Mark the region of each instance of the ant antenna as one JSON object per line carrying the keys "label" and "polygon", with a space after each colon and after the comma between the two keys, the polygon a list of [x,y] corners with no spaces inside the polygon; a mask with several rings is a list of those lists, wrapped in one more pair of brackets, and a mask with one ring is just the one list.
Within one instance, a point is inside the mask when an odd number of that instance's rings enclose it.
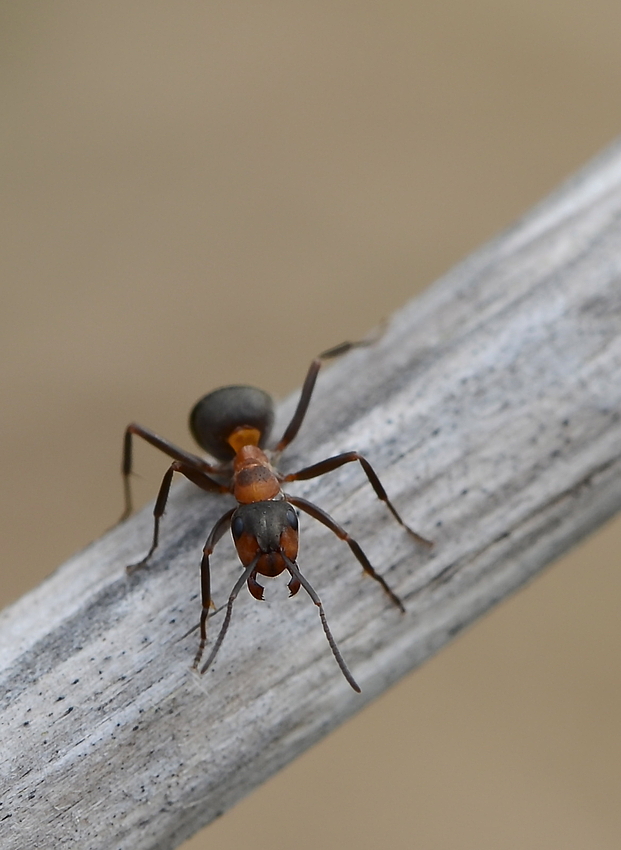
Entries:
{"label": "ant antenna", "polygon": [[342,656],[329,627],[321,601],[319,597],[313,588],[300,571],[297,564],[289,559],[282,551],[281,555],[285,561],[288,570],[294,578],[298,580],[319,610],[320,617],[325,634],[333,654],[343,674],[350,685],[358,694],[361,690],[348,668]]}
{"label": "ant antenna", "polygon": [[[259,553],[246,568],[237,581],[229,597],[227,604],[225,617],[216,641],[212,650],[207,660],[200,671],[201,675],[211,666],[221,646],[229,626],[231,618],[233,604],[241,589],[255,569],[259,559],[263,553]],[[194,666],[197,666],[197,659]]]}

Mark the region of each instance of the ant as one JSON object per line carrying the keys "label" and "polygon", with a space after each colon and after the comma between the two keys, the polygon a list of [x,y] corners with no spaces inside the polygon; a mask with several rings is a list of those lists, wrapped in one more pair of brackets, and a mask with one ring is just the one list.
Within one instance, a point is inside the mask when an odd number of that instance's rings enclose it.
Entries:
{"label": "ant", "polygon": [[284,476],[275,466],[280,455],[296,436],[305,417],[319,371],[324,361],[338,357],[353,348],[371,344],[364,341],[346,342],[322,352],[309,367],[295,412],[282,437],[272,451],[263,451],[274,421],[274,402],[265,391],[249,386],[225,386],[210,392],[196,403],[190,414],[189,427],[198,445],[216,460],[215,464],[182,449],[148,429],[134,423],[127,426],[124,437],[122,468],[125,506],[120,522],[132,513],[130,478],[132,470],[132,436],[140,437],[173,459],[163,478],[155,504],[153,539],[147,555],[139,562],[126,567],[129,574],[145,566],[158,546],[160,520],[164,512],[174,474],[179,472],[204,491],[232,494],[237,503],[218,519],[207,538],[201,563],[202,610],[200,620],[200,643],[192,666],[198,669],[206,643],[206,623],[212,603],[209,559],[217,543],[229,527],[243,570],[229,596],[224,619],[216,641],[200,672],[204,674],[216,657],[229,626],[234,601],[245,583],[256,600],[262,600],[264,588],[257,580],[257,575],[275,577],[286,571],[290,576],[288,588],[292,597],[303,587],[319,610],[322,626],[335,659],[348,682],[357,693],[361,690],[348,668],[331,633],[320,598],[300,570],[296,560],[298,549],[298,508],[326,526],[348,545],[365,572],[381,585],[395,606],[405,612],[403,603],[372,565],[358,543],[325,511],[310,501],[284,493],[281,484],[321,476],[351,462],[359,462],[376,494],[400,524],[419,544],[430,548],[433,544],[408,527],[394,507],[372,466],[363,456],[353,451],[336,455]]}

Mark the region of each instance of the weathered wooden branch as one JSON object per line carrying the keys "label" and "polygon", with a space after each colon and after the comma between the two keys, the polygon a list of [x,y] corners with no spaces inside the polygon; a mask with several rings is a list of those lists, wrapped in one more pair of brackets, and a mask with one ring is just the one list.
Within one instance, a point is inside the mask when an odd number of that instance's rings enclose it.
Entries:
{"label": "weathered wooden branch", "polygon": [[[302,593],[288,600],[283,581],[268,585],[265,604],[244,593],[237,602],[230,631],[213,668],[201,679],[190,671],[197,633],[183,637],[199,616],[197,567],[204,538],[225,503],[182,484],[175,491],[162,528],[161,544],[151,568],[128,578],[123,568],[146,550],[152,521],[148,510],[114,530],[58,570],[45,583],[3,613],[0,623],[2,725],[0,839],[4,850],[29,847],[173,848],[441,647],[460,630],[621,508],[621,146],[616,146],[513,228],[464,262],[395,317],[375,347],[355,351],[321,375],[308,420],[282,465],[286,470],[353,447],[371,459],[406,521],[437,543],[431,555],[415,545],[377,501],[360,468],[344,468],[319,480],[290,487],[325,507],[347,526],[407,605],[403,616],[374,582],[364,578],[346,545],[310,521],[304,523],[301,565],[322,596],[333,631],[364,693],[355,695],[340,674],[323,635],[314,604]],[[223,604],[239,570],[230,542],[223,540],[214,557],[215,598]],[[291,398],[281,408],[282,422],[293,407]]]}

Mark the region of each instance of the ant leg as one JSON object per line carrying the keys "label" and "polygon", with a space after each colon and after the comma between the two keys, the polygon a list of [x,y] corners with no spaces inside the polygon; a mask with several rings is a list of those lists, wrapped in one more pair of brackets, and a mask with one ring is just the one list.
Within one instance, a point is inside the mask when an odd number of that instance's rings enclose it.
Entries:
{"label": "ant leg", "polygon": [[209,464],[199,457],[176,446],[166,439],[161,437],[154,432],[135,423],[131,423],[125,430],[123,445],[122,464],[122,470],[125,508],[118,522],[124,521],[131,514],[133,509],[131,496],[130,477],[132,470],[132,435],[140,437],[173,459],[207,473],[219,473],[221,468]]}
{"label": "ant leg", "polygon": [[335,640],[330,630],[321,601],[319,597],[313,588],[300,571],[297,564],[281,553],[285,561],[288,570],[292,576],[292,581],[296,582],[303,587],[319,610],[320,617],[325,634],[335,659],[348,682],[355,691],[360,694],[361,690],[348,668],[339,650]]}
{"label": "ant leg", "polygon": [[374,579],[381,585],[392,601],[404,614],[406,609],[399,597],[395,594],[381,575],[377,573],[360,546],[330,515],[316,505],[300,497],[294,497],[286,494],[285,498],[292,504],[298,507],[326,526],[342,540],[346,542],[366,573]]}
{"label": "ant leg", "polygon": [[200,622],[200,643],[192,667],[197,668],[203,653],[206,642],[206,623],[210,608],[214,607],[211,597],[210,582],[210,568],[209,559],[217,543],[230,525],[230,520],[236,508],[234,507],[221,516],[212,529],[204,547],[200,570],[201,574],[201,585],[202,607]]}
{"label": "ant leg", "polygon": [[428,548],[433,547],[433,542],[428,540],[417,533],[405,523],[389,499],[385,490],[371,464],[361,455],[356,452],[348,452],[324,460],[291,474],[284,476],[282,480],[286,482],[300,480],[305,480],[317,477],[332,471],[348,463],[358,461],[361,465],[378,498],[385,503],[387,507],[394,517],[418,543]]}
{"label": "ant leg", "polygon": [[221,646],[230,623],[233,604],[241,589],[255,569],[261,553],[258,554],[248,566],[241,575],[235,585],[229,597],[227,604],[226,614],[215,644],[207,660],[200,671],[201,675],[211,666]]}
{"label": "ant leg", "polygon": [[282,437],[274,450],[275,456],[279,455],[292,441],[296,437],[306,414],[314,388],[318,373],[324,361],[341,356],[353,348],[364,347],[373,344],[374,339],[354,342],[344,342],[319,354],[312,362],[308,370],[297,406],[293,416]]}
{"label": "ant leg", "polygon": [[154,509],[154,529],[152,543],[147,555],[140,561],[126,567],[128,573],[132,573],[146,565],[148,561],[157,547],[159,538],[159,525],[161,518],[164,513],[169,494],[172,479],[175,472],[179,472],[202,489],[211,492],[229,492],[229,488],[217,482],[205,474],[180,461],[174,461],[164,475],[156,501]]}

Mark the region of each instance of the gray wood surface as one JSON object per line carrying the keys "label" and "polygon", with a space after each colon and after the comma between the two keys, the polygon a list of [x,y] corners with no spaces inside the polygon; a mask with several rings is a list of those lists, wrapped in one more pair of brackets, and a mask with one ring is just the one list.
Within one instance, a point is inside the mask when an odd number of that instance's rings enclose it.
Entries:
{"label": "gray wood surface", "polygon": [[[0,625],[2,723],[0,838],[3,849],[29,847],[172,848],[196,831],[422,661],[621,507],[621,147],[616,145],[510,230],[465,261],[392,319],[378,344],[353,352],[322,373],[305,426],[280,463],[285,472],[343,450],[358,449],[370,459],[407,522],[437,544],[431,554],[415,545],[376,499],[361,470],[353,465],[314,481],[289,486],[290,491],[316,501],[346,526],[405,602],[407,614],[399,613],[376,583],[364,577],[346,545],[308,518],[303,518],[301,567],[320,594],[337,641],[363,692],[355,695],[338,670],[323,634],[315,608],[303,591],[289,600],[283,580],[268,582],[264,604],[240,594],[230,630],[214,667],[200,678],[189,670],[198,638],[184,635],[199,618],[198,567],[203,539],[228,502],[181,483],[175,490],[162,526],[161,545],[150,568],[128,578],[123,568],[146,552],[152,527],[149,507],[77,555],[36,589],[1,614]],[[240,570],[229,538],[224,538],[214,556],[214,598],[222,605]],[[279,408],[280,428],[292,411],[294,397]],[[221,621],[222,611],[212,620],[212,636]]]}

